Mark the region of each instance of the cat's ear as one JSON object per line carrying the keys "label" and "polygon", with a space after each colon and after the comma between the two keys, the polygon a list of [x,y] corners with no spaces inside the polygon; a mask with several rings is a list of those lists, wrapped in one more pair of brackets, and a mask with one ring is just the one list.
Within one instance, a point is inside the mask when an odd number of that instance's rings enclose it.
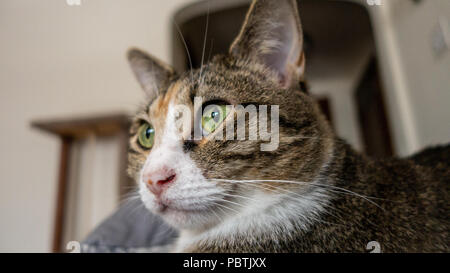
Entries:
{"label": "cat's ear", "polygon": [[150,99],[154,98],[162,92],[168,84],[171,77],[175,75],[173,68],[156,58],[141,50],[133,48],[128,51],[127,56],[131,67],[138,81]]}
{"label": "cat's ear", "polygon": [[230,53],[237,58],[251,58],[256,61],[267,66],[278,73],[281,85],[286,88],[303,77],[305,65],[303,50],[303,34],[300,19],[298,13],[297,5],[295,0],[255,0],[251,5],[240,33],[231,46]]}

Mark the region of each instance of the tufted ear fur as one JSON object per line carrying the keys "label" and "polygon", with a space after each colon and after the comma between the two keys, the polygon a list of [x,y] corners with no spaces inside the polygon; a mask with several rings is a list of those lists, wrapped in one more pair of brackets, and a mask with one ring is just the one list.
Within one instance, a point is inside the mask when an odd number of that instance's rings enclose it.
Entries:
{"label": "tufted ear fur", "polygon": [[146,93],[150,100],[159,95],[165,88],[170,80],[175,74],[174,70],[168,65],[156,58],[150,55],[145,52],[138,49],[130,49],[127,54],[130,65],[138,81]]}
{"label": "tufted ear fur", "polygon": [[304,73],[305,63],[303,52],[303,36],[301,24],[295,0],[254,0],[251,5],[240,33],[231,46],[230,53],[237,58],[249,58],[266,66],[278,73],[281,85],[286,88],[297,82],[302,78]]}

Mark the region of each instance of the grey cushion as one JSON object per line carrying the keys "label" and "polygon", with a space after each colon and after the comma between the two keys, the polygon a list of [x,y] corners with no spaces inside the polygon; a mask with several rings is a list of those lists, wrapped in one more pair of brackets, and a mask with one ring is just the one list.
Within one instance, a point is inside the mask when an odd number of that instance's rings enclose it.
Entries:
{"label": "grey cushion", "polygon": [[160,217],[153,214],[144,207],[141,200],[136,199],[127,202],[123,205],[114,213],[93,230],[82,243],[82,252],[166,252],[169,250],[168,246],[173,242],[177,235],[177,232],[163,221]]}

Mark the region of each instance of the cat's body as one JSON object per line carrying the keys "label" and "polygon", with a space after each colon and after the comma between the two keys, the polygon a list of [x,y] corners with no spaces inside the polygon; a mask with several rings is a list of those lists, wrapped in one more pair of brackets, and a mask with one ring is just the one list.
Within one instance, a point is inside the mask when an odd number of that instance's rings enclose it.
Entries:
{"label": "cat's body", "polygon": [[[299,80],[303,77],[305,60],[302,47],[302,30],[294,1],[261,0],[253,3],[242,30],[232,46],[228,55],[218,56],[200,68],[179,75],[156,59],[138,50],[130,50],[129,57],[135,74],[148,95],[148,104],[137,114],[131,130],[129,171],[138,183],[143,204],[182,232],[174,251],[201,252],[363,252],[370,241],[377,241],[384,252],[425,252],[450,250],[449,164],[450,150],[449,146],[427,151],[410,159],[394,159],[374,160],[359,154],[336,137],[314,100],[301,90]],[[225,105],[263,105],[276,106],[280,111],[269,119],[278,121],[277,127],[269,125],[279,141],[275,149],[263,150],[261,144],[268,141],[260,139],[214,139],[218,135],[225,132],[229,125],[235,125],[240,115],[247,114],[241,109],[225,110]],[[245,126],[247,135],[259,125],[251,116]],[[198,126],[205,134],[199,139],[191,138]],[[184,119],[193,124],[192,130],[183,130]],[[180,114],[176,109],[181,104],[187,112]],[[200,107],[195,103],[198,96],[204,103]],[[209,105],[217,107],[208,112]],[[196,121],[198,112],[201,122]]]}
{"label": "cat's body", "polygon": [[[208,236],[199,236],[200,240],[194,239],[185,250],[189,252],[367,252],[366,247],[370,241],[379,242],[382,252],[448,252],[450,243],[450,210],[449,201],[450,173],[449,166],[450,146],[443,146],[427,150],[410,159],[389,159],[377,160],[365,157],[353,151],[351,147],[338,140],[333,162],[325,168],[321,182],[334,186],[336,191],[341,188],[357,193],[361,196],[346,192],[330,194],[328,210],[318,214],[319,220],[305,230],[300,226],[273,236],[274,231],[281,230],[287,226],[286,222],[280,220],[279,225],[263,231],[257,226],[240,236],[232,235],[228,238]],[[428,157],[423,163],[418,164],[431,151],[436,160],[430,162]]]}

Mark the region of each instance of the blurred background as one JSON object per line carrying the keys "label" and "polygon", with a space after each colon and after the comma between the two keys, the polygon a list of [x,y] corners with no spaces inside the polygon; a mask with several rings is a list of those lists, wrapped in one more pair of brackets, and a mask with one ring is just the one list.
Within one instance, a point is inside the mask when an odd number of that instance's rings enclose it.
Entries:
{"label": "blurred background", "polygon": [[[68,241],[81,240],[99,223],[116,209],[134,183],[125,174],[128,118],[143,101],[143,95],[127,64],[125,53],[130,46],[137,46],[173,65],[179,71],[190,68],[189,56],[194,67],[199,67],[204,49],[206,58],[218,53],[224,53],[240,28],[249,4],[247,0],[216,0],[206,1],[184,0],[42,0],[1,0],[0,5],[0,127],[0,252],[37,252],[64,251]],[[338,134],[359,150],[375,157],[394,156],[407,156],[427,146],[450,142],[450,0],[299,0],[299,7],[304,27],[307,64],[307,77],[311,95],[316,98]]]}

